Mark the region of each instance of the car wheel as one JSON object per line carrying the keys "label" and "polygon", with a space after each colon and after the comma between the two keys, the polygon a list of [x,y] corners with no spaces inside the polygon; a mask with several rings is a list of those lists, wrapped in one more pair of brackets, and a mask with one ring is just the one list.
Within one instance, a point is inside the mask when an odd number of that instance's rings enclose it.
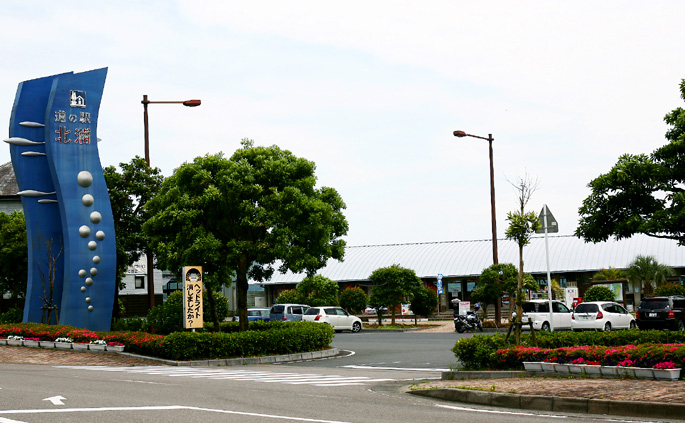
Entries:
{"label": "car wheel", "polygon": [[361,328],[361,323],[357,322],[354,322],[352,326],[352,330],[351,330],[353,333],[357,333],[361,331],[362,327]]}
{"label": "car wheel", "polygon": [[679,321],[678,322],[678,331],[685,331],[685,323],[681,320]]}
{"label": "car wheel", "polygon": [[550,330],[550,324],[548,322],[544,322],[541,327],[541,331],[549,332]]}
{"label": "car wheel", "polygon": [[605,326],[604,324],[604,329],[602,330],[607,331],[611,331],[611,329],[612,327],[610,322],[606,322]]}
{"label": "car wheel", "polygon": [[636,324],[634,320],[632,322],[631,320],[629,327],[630,329],[634,329],[636,328]]}

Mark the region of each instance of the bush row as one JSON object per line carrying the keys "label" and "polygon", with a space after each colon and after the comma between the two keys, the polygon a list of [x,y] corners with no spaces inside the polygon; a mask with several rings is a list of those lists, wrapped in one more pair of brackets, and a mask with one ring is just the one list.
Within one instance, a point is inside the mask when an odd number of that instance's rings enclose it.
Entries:
{"label": "bush row", "polygon": [[611,346],[589,346],[546,349],[535,347],[515,347],[497,350],[496,355],[497,364],[499,369],[523,369],[522,362],[538,362],[543,361],[564,364],[594,364],[610,366],[618,366],[651,368],[660,364],[669,363],[671,368],[682,368],[685,363],[685,344],[648,344],[646,345],[628,345],[619,347]]}
{"label": "bush row", "polygon": [[248,332],[238,332],[236,323],[227,324],[231,331],[213,333],[207,332],[176,332],[167,336],[155,335],[143,332],[97,332],[61,325],[47,325],[31,323],[0,325],[0,339],[15,335],[43,340],[51,340],[67,337],[76,342],[85,343],[100,339],[109,342],[119,343],[125,345],[125,351],[150,356],[176,360],[216,359],[287,354],[320,350],[326,348],[332,341],[334,334],[332,326],[310,322],[250,322]]}
{"label": "bush row", "polygon": [[[557,348],[592,345],[601,346],[619,346],[630,345],[685,343],[685,332],[669,331],[641,331],[633,328],[633,330],[601,332],[590,331],[586,332],[535,332],[537,345],[534,344],[531,334],[527,333],[521,336],[521,346],[547,348]],[[510,336],[508,341],[504,341],[506,337],[503,333],[493,335],[475,335],[471,338],[463,338],[457,341],[452,350],[463,368],[467,370],[477,370],[501,368],[497,354],[497,350],[514,347],[514,335]]]}

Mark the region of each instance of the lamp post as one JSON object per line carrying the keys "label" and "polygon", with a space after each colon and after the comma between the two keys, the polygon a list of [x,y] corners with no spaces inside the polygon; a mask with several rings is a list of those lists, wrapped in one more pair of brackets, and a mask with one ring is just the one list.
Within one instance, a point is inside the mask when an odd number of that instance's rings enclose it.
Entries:
{"label": "lamp post", "polygon": [[[148,109],[148,104],[182,104],[188,107],[195,107],[201,105],[201,100],[171,101],[149,101],[147,95],[143,95],[143,99],[141,102],[144,107],[144,132],[145,160],[148,167],[150,167],[149,142]],[[151,250],[146,251],[147,267],[148,292],[149,306],[151,310],[155,305],[153,256]]]}
{"label": "lamp post", "polygon": [[[496,222],[495,199],[494,176],[493,153],[492,142],[494,139],[490,133],[487,138],[475,135],[464,133],[466,132],[458,130],[453,132],[453,135],[460,138],[465,137],[471,137],[486,140],[489,142],[490,181],[491,209],[492,243],[493,255],[493,263],[494,265],[498,264],[498,256],[497,239]],[[501,321],[501,308],[500,303],[498,300],[495,305],[495,311],[497,322]]]}
{"label": "lamp post", "polygon": [[468,134],[463,131],[454,131],[454,136],[459,137],[472,137],[487,140],[489,144],[490,178],[491,211],[492,238],[493,258],[493,264],[498,264],[498,255],[497,242],[496,223],[495,198],[494,176],[493,155],[492,141],[495,140],[490,133],[487,138],[475,135]]}

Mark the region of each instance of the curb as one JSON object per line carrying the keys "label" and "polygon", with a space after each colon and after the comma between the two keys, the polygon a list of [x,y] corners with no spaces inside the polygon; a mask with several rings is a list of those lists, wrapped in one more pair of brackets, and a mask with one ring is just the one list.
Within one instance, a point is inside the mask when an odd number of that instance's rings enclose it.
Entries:
{"label": "curb", "polygon": [[197,367],[219,367],[258,364],[270,364],[284,362],[306,360],[326,358],[335,356],[341,351],[337,348],[332,348],[327,350],[272,356],[249,357],[226,359],[198,360],[188,361],[177,361],[139,355],[130,353],[122,352],[116,354],[151,362],[170,366]]}
{"label": "curb", "polygon": [[598,415],[606,414],[620,416],[652,418],[681,419],[685,412],[685,404],[678,404],[650,402],[591,399],[572,397],[560,397],[491,392],[453,388],[440,388],[436,389],[408,390],[407,393],[420,396],[449,401],[479,405],[552,412],[593,414]]}

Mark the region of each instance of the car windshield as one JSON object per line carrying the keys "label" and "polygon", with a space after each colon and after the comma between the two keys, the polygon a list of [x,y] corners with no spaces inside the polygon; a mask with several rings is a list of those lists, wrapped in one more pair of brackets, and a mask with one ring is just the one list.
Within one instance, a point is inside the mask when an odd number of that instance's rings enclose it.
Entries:
{"label": "car windshield", "polygon": [[524,313],[547,312],[549,311],[549,304],[545,302],[546,303],[539,303],[527,302],[529,303],[524,303],[522,307]]}
{"label": "car windshield", "polygon": [[305,315],[318,315],[319,313],[319,309],[317,308],[309,308],[305,313]]}
{"label": "car windshield", "polygon": [[577,305],[575,311],[577,313],[596,313],[598,312],[598,308],[597,304],[580,303],[582,304]]}
{"label": "car windshield", "polygon": [[644,299],[640,305],[640,307],[652,309],[664,309],[668,307],[668,300],[666,299]]}

